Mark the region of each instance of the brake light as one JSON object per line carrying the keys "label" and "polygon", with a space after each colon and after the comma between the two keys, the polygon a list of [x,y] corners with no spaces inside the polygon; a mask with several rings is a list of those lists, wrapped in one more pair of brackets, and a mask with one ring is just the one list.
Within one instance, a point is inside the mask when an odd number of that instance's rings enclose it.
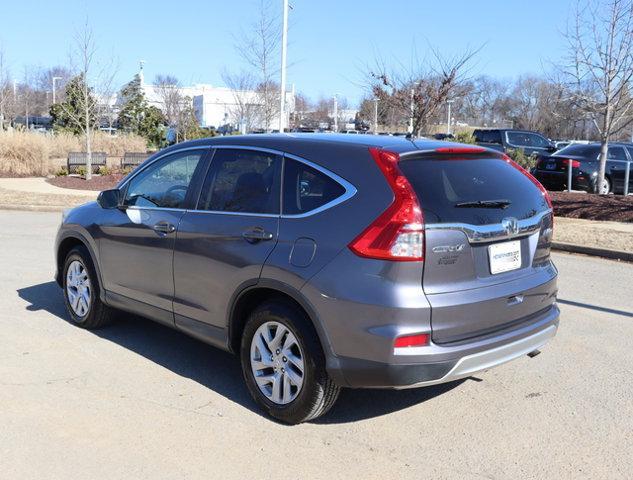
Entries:
{"label": "brake light", "polygon": [[394,348],[404,348],[417,347],[429,345],[430,338],[430,334],[416,334],[412,335],[408,335],[397,337],[394,341]]}
{"label": "brake light", "polygon": [[530,173],[518,164],[511,159],[511,158],[504,154],[502,157],[506,162],[518,170],[531,180],[534,184],[540,190],[546,201],[550,209],[553,209],[553,205],[549,194],[543,185]]}
{"label": "brake light", "polygon": [[396,261],[422,261],[424,257],[424,237],[423,216],[418,199],[410,183],[398,167],[399,154],[392,152],[372,147],[368,150],[385,177],[394,194],[394,198],[390,206],[377,218],[357,237],[349,244],[349,248],[356,254],[363,257]]}
{"label": "brake light", "polygon": [[434,150],[438,153],[447,154],[453,154],[457,155],[462,154],[472,154],[483,153],[487,151],[485,148],[481,147],[441,147]]}
{"label": "brake light", "polygon": [[572,169],[573,168],[579,168],[580,166],[581,165],[579,161],[570,159],[563,159],[562,162],[565,166],[569,166],[571,162]]}

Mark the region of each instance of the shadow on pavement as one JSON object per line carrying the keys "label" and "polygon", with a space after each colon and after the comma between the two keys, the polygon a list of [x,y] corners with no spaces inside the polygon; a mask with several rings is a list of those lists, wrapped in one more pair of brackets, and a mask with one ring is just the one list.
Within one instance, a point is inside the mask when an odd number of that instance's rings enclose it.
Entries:
{"label": "shadow on pavement", "polygon": [[633,318],[633,313],[631,312],[616,309],[605,307],[574,301],[557,298],[557,302],[559,303],[577,307],[582,308],[589,309],[621,316],[629,317]]}
{"label": "shadow on pavement", "polygon": [[[102,329],[91,331],[96,335],[130,350],[170,370],[176,374],[191,379],[258,414],[262,413],[250,396],[243,381],[238,357],[193,339],[176,330],[137,316],[121,313],[121,321]],[[457,387],[463,381],[417,389],[397,391],[391,390],[358,390],[344,389],[332,410],[326,415],[313,422],[320,424],[337,424],[358,421],[392,413],[429,400]],[[57,284],[52,281],[17,290],[19,297],[28,302],[27,311],[44,310],[68,322],[61,291]]]}

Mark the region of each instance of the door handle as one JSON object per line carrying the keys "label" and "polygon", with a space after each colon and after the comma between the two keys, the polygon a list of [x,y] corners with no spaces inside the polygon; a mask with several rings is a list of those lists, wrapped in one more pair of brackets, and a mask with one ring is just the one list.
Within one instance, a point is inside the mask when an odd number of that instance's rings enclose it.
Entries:
{"label": "door handle", "polygon": [[159,222],[153,226],[153,230],[159,233],[165,234],[169,234],[174,232],[177,228],[172,224],[165,221],[161,221],[163,222]]}
{"label": "door handle", "polygon": [[267,241],[273,239],[273,234],[265,230],[261,227],[256,227],[251,229],[250,229],[243,232],[242,235],[243,238],[250,243],[256,243],[260,241]]}

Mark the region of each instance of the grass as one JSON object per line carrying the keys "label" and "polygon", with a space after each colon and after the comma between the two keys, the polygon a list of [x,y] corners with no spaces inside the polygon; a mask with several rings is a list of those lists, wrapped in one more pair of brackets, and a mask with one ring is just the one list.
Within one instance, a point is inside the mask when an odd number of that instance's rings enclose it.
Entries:
{"label": "grass", "polygon": [[[85,151],[85,144],[82,138],[67,134],[43,134],[32,132],[0,132],[0,176],[41,176],[51,173],[58,168],[51,163],[51,159],[60,158],[66,158],[69,152]],[[95,132],[92,149],[96,151],[104,151],[110,156],[121,156],[127,151],[146,151],[146,141],[141,137],[134,135],[125,135],[113,136],[100,132]]]}

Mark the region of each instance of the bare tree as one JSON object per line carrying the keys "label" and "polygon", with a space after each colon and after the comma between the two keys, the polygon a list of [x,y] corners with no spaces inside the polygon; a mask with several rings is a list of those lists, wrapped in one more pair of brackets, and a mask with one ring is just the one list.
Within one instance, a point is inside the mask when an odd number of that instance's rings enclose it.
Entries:
{"label": "bare tree", "polygon": [[479,50],[469,50],[462,54],[451,57],[444,57],[438,50],[430,48],[431,59],[420,58],[414,48],[410,67],[401,64],[394,68],[377,57],[374,67],[369,69],[369,85],[372,96],[376,98],[385,105],[389,105],[397,114],[402,124],[410,117],[411,121],[410,128],[413,134],[418,135],[427,128],[433,118],[437,117],[444,107],[447,100],[465,95],[465,75],[469,63]]}
{"label": "bare tree", "polygon": [[84,136],[86,153],[86,179],[90,180],[92,176],[92,143],[94,131],[104,114],[108,114],[113,101],[113,82],[115,71],[113,63],[99,67],[96,60],[97,47],[92,30],[86,21],[82,30],[75,35],[74,46],[71,52],[71,69],[75,75],[80,77],[82,81],[77,83],[80,87],[75,99],[76,104],[74,109],[67,103],[59,103],[60,107],[68,119]]}
{"label": "bare tree", "polygon": [[229,108],[230,121],[238,125],[241,132],[245,133],[254,129],[262,121],[263,111],[259,96],[255,93],[256,85],[256,81],[253,75],[246,71],[242,71],[238,73],[231,73],[225,70],[222,74],[223,82],[231,89],[235,105]]}
{"label": "bare tree", "polygon": [[154,85],[154,90],[162,105],[162,109],[169,126],[177,130],[182,116],[184,98],[180,89],[181,86],[179,81],[175,76],[168,74],[159,74],[155,76]]}
{"label": "bare tree", "polygon": [[592,121],[599,134],[601,143],[600,166],[597,180],[594,187],[596,192],[600,192],[604,187],[605,170],[608,151],[608,144],[611,138],[630,125],[633,120],[633,97],[631,93],[633,74],[633,0],[589,0],[585,2],[578,2],[574,20],[566,35],[569,46],[569,61],[563,71],[568,77],[571,97],[580,110]]}
{"label": "bare tree", "polygon": [[257,21],[246,31],[242,31],[241,37],[236,39],[235,47],[237,52],[248,67],[253,70],[253,76],[255,80],[255,89],[260,107],[262,124],[267,131],[271,130],[275,118],[279,113],[279,87],[275,80],[280,72],[279,59],[280,37],[279,18],[275,13],[270,0],[259,0],[259,8]]}
{"label": "bare tree", "polygon": [[0,133],[4,130],[5,120],[7,116],[12,110],[13,92],[12,94],[10,83],[10,74],[5,53],[4,48],[0,46]]}

